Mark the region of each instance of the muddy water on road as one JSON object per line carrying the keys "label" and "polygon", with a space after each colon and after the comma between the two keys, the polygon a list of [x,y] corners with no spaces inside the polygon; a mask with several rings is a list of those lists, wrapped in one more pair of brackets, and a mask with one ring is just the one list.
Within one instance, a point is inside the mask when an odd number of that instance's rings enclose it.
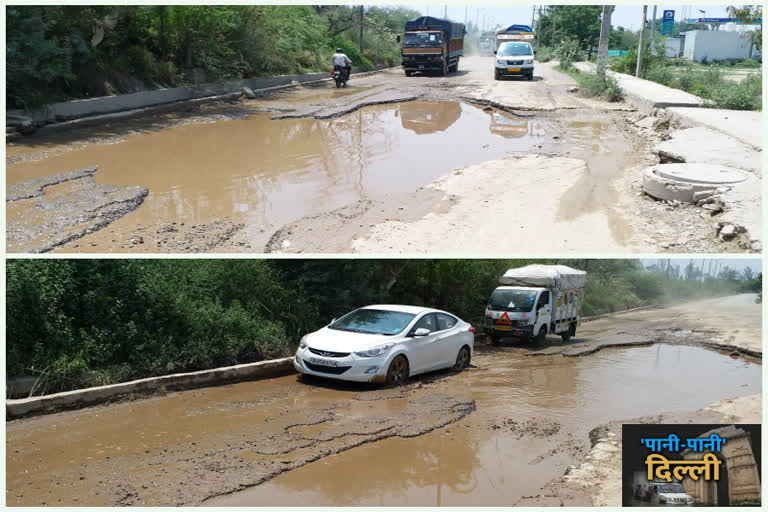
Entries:
{"label": "muddy water on road", "polygon": [[[270,120],[270,114],[255,114],[247,118],[207,124],[194,124],[130,136],[118,144],[88,146],[38,161],[13,163],[7,166],[7,180],[9,184],[93,165],[101,166],[95,176],[96,182],[118,186],[141,185],[150,191],[141,207],[100,231],[83,238],[79,250],[101,252],[122,250],[137,227],[173,222],[198,225],[224,219],[245,224],[251,239],[258,231],[279,227],[300,217],[323,213],[356,201],[412,191],[453,169],[515,153],[562,153],[570,148],[589,155],[604,151],[612,143],[599,141],[611,132],[612,121],[606,118],[583,122],[556,121],[545,117],[517,117],[500,112],[487,113],[476,107],[454,102],[410,102],[401,104],[366,107],[343,117],[327,120],[306,119]],[[589,179],[572,196],[581,201],[594,192],[604,174]],[[25,150],[23,146],[14,148],[16,156]],[[554,139],[553,133],[563,133],[562,138]]]}
{"label": "muddy water on road", "polygon": [[438,388],[468,391],[477,402],[477,411],[458,422],[414,439],[390,438],[316,461],[251,489],[207,501],[205,505],[426,506],[511,505],[525,495],[537,494],[537,490],[588,451],[588,431],[603,422],[668,412],[692,411],[721,399],[757,393],[761,388],[761,366],[741,360],[735,360],[718,353],[693,347],[660,344],[648,347],[608,350],[586,358],[524,357],[520,351],[477,357],[475,369],[438,381]]}
{"label": "muddy water on road", "polygon": [[7,422],[7,484],[9,505],[166,505],[199,504],[206,499],[264,482],[243,491],[207,500],[207,505],[510,505],[522,496],[532,494],[588,451],[588,430],[603,422],[669,411],[691,411],[721,399],[760,392],[760,366],[690,346],[658,345],[644,348],[609,349],[585,358],[525,357],[522,348],[477,355],[472,369],[457,375],[445,372],[426,376],[401,389],[385,390],[356,385],[306,385],[293,376],[176,393],[167,396]]}

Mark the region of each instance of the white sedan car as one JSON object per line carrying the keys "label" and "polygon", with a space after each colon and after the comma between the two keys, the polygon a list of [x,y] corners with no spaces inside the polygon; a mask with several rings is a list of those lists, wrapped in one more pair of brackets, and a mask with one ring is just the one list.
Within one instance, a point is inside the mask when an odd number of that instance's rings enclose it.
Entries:
{"label": "white sedan car", "polygon": [[474,331],[470,324],[444,311],[420,307],[396,305],[375,305],[354,310],[325,327],[302,338],[294,359],[294,366],[301,374],[359,382],[377,382],[397,386],[411,376],[435,370],[453,367],[460,370],[468,366],[473,353]]}

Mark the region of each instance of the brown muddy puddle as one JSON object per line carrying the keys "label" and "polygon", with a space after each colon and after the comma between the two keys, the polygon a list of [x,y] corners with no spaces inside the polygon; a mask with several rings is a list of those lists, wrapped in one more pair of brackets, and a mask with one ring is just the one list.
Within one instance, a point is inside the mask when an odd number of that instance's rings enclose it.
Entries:
{"label": "brown muddy puddle", "polygon": [[[510,505],[524,495],[530,495],[586,454],[588,430],[607,421],[667,412],[692,411],[724,398],[760,393],[761,366],[690,346],[657,345],[630,349],[607,349],[585,358],[525,357],[522,349],[477,355],[474,368],[461,374],[439,373],[416,379],[415,385],[401,390],[384,390],[360,385],[307,385],[293,376],[176,393],[165,396],[8,422],[6,460],[8,505],[161,505],[190,504],[219,505],[431,505]],[[474,398],[477,410],[456,422],[455,407]],[[265,482],[236,493],[203,500],[260,482]]]}
{"label": "brown muddy puddle", "polygon": [[590,447],[585,443],[589,430],[604,422],[667,412],[693,411],[724,398],[758,393],[761,389],[761,366],[695,347],[658,344],[650,347],[606,350],[586,358],[538,357],[493,357],[478,368],[450,378],[446,385],[467,390],[477,402],[476,412],[454,424],[415,439],[390,438],[316,461],[250,489],[206,501],[204,505],[266,506],[510,506],[523,496],[539,494],[537,490],[585,455]]}
{"label": "brown muddy puddle", "polygon": [[[576,122],[484,112],[478,107],[455,102],[409,102],[366,107],[341,117],[327,120],[305,119],[271,120],[269,114],[255,114],[245,118],[206,124],[193,124],[128,136],[122,143],[86,146],[42,160],[8,164],[7,184],[48,176],[92,165],[101,167],[95,175],[96,182],[118,186],[141,185],[150,191],[140,208],[114,222],[104,229],[85,237],[78,250],[101,252],[125,250],[126,242],[138,228],[173,222],[198,225],[224,219],[245,224],[249,240],[266,230],[272,230],[305,216],[320,214],[357,201],[413,191],[452,170],[510,154],[533,153],[561,154],[570,151],[591,156],[605,151],[613,129],[611,120],[605,118]],[[586,182],[572,196],[581,201],[606,180],[604,173]],[[15,154],[24,151],[24,146],[14,148]],[[616,173],[615,165],[607,172]]]}

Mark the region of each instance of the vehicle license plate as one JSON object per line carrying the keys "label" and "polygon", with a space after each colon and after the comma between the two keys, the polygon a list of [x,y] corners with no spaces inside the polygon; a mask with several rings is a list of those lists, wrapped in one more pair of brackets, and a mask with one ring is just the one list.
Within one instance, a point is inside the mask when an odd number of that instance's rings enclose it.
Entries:
{"label": "vehicle license plate", "polygon": [[520,68],[508,68],[508,72],[519,72],[520,70]]}
{"label": "vehicle license plate", "polygon": [[319,365],[331,367],[337,367],[338,365],[336,361],[332,361],[323,359],[314,358],[310,358],[310,363],[317,365]]}

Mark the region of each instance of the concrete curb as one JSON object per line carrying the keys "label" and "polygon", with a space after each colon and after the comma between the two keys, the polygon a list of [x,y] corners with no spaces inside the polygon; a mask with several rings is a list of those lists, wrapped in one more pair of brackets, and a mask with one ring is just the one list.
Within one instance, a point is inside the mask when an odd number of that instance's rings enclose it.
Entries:
{"label": "concrete curb", "polygon": [[[190,101],[229,99],[239,95],[239,90],[247,86],[255,92],[260,93],[327,81],[331,80],[327,72],[319,72],[300,75],[285,75],[274,77],[248,79],[222,83],[204,84],[193,86],[153,90],[127,94],[69,101],[48,105],[44,109],[27,114],[35,121],[41,123],[51,123],[43,126],[46,130],[69,127],[77,121],[81,124],[92,121],[97,122],[124,117]],[[398,67],[381,67],[371,71],[352,70],[355,76],[361,77],[397,68]]]}
{"label": "concrete curb", "polygon": [[122,396],[152,394],[226,384],[242,381],[262,379],[294,373],[293,357],[277,359],[186,373],[173,374],[164,376],[147,378],[128,382],[77,390],[30,398],[6,400],[6,419],[13,419],[30,415],[46,414],[66,409],[75,409],[106,402]]}
{"label": "concrete curb", "polygon": [[582,323],[597,319],[636,311],[640,310],[656,308],[660,307],[660,305],[649,305],[645,306],[607,313],[604,314],[585,317],[582,317]]}

